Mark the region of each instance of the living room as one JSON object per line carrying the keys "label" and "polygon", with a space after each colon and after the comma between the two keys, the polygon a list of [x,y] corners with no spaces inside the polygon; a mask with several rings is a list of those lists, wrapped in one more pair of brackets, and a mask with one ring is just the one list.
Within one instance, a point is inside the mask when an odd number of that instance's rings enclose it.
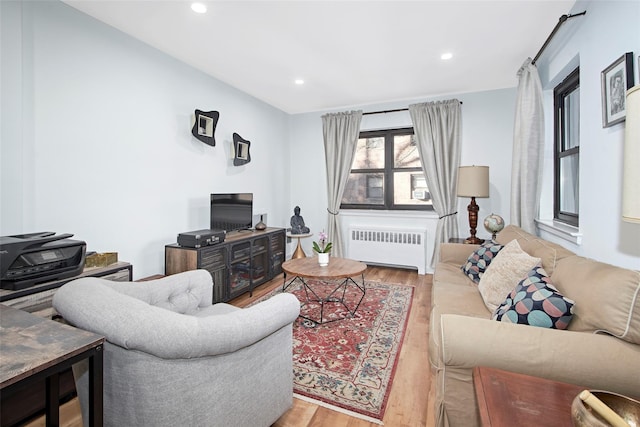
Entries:
{"label": "living room", "polygon": [[[119,259],[132,263],[135,280],[165,273],[165,245],[175,243],[178,232],[208,228],[210,193],[253,192],[253,212],[267,214],[267,226],[287,227],[296,204],[314,236],[327,225],[326,179],[321,115],[350,110],[377,111],[403,109],[413,103],[456,98],[462,102],[462,165],[486,165],[490,167],[490,197],[478,199],[480,220],[494,212],[509,222],[511,206],[511,166],[518,69],[514,69],[511,86],[469,92],[451,88],[435,95],[302,112],[284,112],[79,11],[59,0],[43,1],[0,1],[2,103],[1,148],[0,236],[46,230],[71,234],[87,243],[87,251],[118,252]],[[633,53],[634,82],[639,83],[640,1],[577,1],[565,13],[588,12],[564,24],[537,62],[545,98],[546,146],[538,234],[583,256],[633,270],[640,270],[640,226],[621,221],[624,124],[602,126],[601,72],[628,51]],[[581,77],[580,226],[571,233],[561,233],[551,225],[553,213],[553,89],[579,64]],[[428,239],[432,241],[439,218],[432,212],[344,211],[342,228],[360,224],[390,227],[409,222],[427,230]],[[202,143],[191,136],[191,117],[195,109],[216,110],[221,114],[214,147]],[[408,111],[364,116],[361,131],[413,126]],[[251,163],[236,168],[230,159],[231,135],[236,132],[251,141]],[[467,198],[460,197],[457,205],[459,237],[467,237]],[[424,321],[410,333],[424,337],[428,307],[415,304],[411,319]],[[300,242],[310,255],[313,237]],[[430,301],[425,289],[416,291],[420,301]],[[420,361],[426,366],[426,342],[422,343]],[[427,284],[432,276],[418,275],[418,284]],[[480,224],[478,235],[486,239],[491,236]],[[287,247],[288,258],[295,251],[295,239]],[[428,241],[427,265],[435,247]]]}

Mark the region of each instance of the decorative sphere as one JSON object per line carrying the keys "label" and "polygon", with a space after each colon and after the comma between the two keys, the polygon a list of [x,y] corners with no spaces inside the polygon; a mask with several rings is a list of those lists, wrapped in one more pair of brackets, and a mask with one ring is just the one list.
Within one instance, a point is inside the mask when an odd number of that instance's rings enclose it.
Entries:
{"label": "decorative sphere", "polygon": [[487,231],[491,232],[494,236],[504,228],[504,221],[502,217],[496,214],[492,214],[488,216],[484,219],[484,226]]}

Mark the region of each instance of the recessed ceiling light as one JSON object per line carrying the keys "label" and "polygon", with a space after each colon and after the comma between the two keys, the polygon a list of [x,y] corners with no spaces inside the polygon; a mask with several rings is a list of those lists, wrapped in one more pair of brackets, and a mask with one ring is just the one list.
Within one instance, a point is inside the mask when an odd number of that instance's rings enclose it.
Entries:
{"label": "recessed ceiling light", "polygon": [[448,60],[452,58],[453,56],[453,54],[449,52],[441,54],[441,59],[444,60]]}
{"label": "recessed ceiling light", "polygon": [[197,3],[197,2],[191,4],[191,8],[194,12],[202,14],[206,13],[207,9],[206,5],[202,3]]}
{"label": "recessed ceiling light", "polygon": [[293,82],[297,85],[302,85],[304,84],[304,80],[302,79],[297,79]]}

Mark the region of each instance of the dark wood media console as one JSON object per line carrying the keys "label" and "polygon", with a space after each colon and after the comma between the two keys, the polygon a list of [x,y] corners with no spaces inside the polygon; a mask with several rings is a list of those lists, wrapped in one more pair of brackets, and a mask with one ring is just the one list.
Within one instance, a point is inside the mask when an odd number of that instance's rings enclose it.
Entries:
{"label": "dark wood media console", "polygon": [[165,274],[169,275],[196,269],[205,269],[211,273],[214,284],[213,303],[226,302],[246,292],[252,292],[255,287],[271,279],[282,272],[282,264],[286,257],[286,236],[285,229],[270,227],[263,231],[246,231],[232,232],[227,234],[224,242],[209,246],[198,248],[183,247],[176,244],[165,245]]}

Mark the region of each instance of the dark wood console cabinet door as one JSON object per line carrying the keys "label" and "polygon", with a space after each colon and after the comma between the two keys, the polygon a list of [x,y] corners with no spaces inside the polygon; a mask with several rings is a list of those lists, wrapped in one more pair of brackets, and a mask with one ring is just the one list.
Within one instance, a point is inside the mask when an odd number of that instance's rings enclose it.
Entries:
{"label": "dark wood console cabinet door", "polygon": [[286,229],[270,227],[262,231],[245,231],[229,233],[225,238],[224,242],[209,246],[198,248],[183,247],[176,244],[165,245],[165,274],[169,275],[196,269],[205,269],[211,273],[214,283],[214,290],[213,303],[226,302],[246,292],[251,292],[257,286],[271,279],[282,272],[281,266],[286,257]]}

